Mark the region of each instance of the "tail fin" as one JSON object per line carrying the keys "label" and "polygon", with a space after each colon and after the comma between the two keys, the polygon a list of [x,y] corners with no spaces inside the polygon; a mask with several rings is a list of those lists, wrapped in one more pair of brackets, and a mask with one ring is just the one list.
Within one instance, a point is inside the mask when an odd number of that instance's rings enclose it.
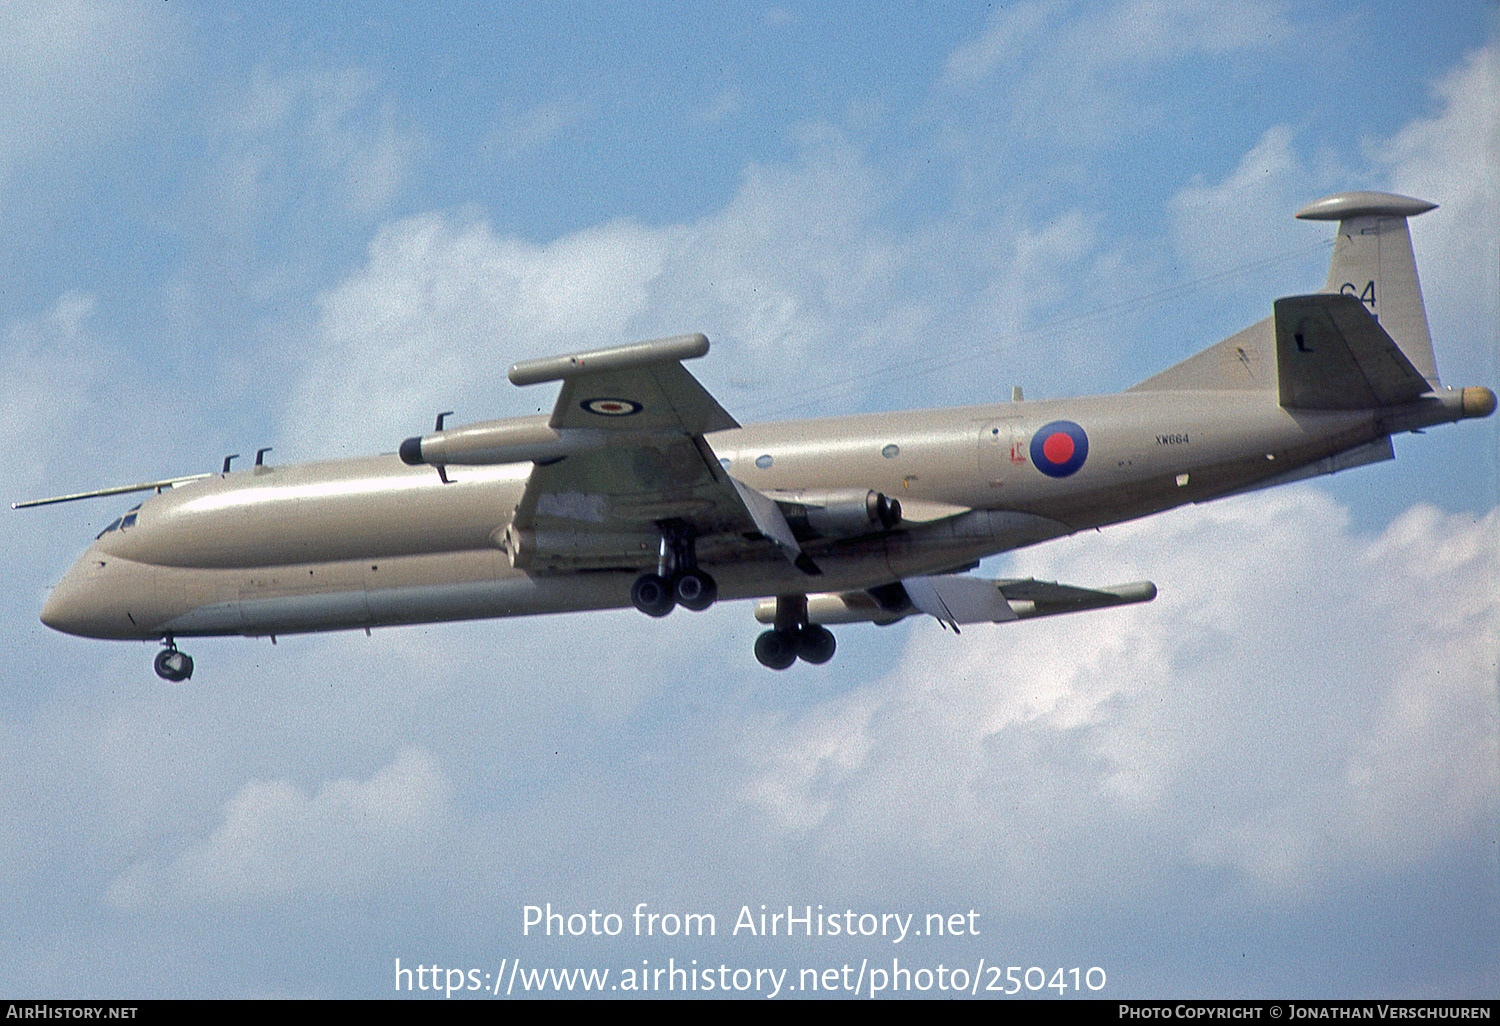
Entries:
{"label": "tail fin", "polygon": [[1338,235],[1324,292],[1352,295],[1359,299],[1432,388],[1440,386],[1406,218],[1434,210],[1437,204],[1394,194],[1361,191],[1334,194],[1307,205],[1295,215],[1301,220],[1339,220]]}
{"label": "tail fin", "polygon": [[[1356,328],[1356,333],[1371,342],[1371,327],[1404,354],[1406,367],[1390,378],[1391,388],[1378,388],[1366,401],[1414,391],[1413,374],[1434,390],[1440,386],[1406,219],[1436,208],[1434,203],[1392,194],[1359,191],[1331,195],[1307,205],[1295,215],[1302,220],[1339,220],[1339,232],[1324,292],[1353,296],[1379,323]],[[1279,372],[1278,337],[1290,315],[1308,311],[1288,307],[1281,317],[1268,318],[1134,386],[1130,391],[1189,390],[1282,390],[1284,397],[1297,396],[1293,404],[1325,405],[1330,401],[1327,387],[1316,395],[1297,389],[1289,391]],[[1348,329],[1358,325],[1358,319],[1337,304],[1322,311],[1338,313],[1338,322]],[[1355,351],[1362,353],[1380,346],[1355,343]],[[1344,398],[1334,405],[1345,406],[1358,400]]]}

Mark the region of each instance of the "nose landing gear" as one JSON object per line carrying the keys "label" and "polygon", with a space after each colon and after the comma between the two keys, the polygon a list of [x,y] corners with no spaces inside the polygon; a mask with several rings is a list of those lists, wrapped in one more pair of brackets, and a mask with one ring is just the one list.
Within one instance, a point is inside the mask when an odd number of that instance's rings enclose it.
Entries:
{"label": "nose landing gear", "polygon": [[179,683],[191,678],[194,667],[193,659],[185,653],[178,650],[173,639],[169,637],[164,639],[165,648],[157,654],[154,663],[154,669],[158,676],[170,682]]}

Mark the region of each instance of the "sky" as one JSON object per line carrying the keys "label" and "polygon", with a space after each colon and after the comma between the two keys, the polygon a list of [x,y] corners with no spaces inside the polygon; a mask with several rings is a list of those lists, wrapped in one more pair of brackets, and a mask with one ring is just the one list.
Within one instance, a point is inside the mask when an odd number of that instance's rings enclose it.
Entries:
{"label": "sky", "polygon": [[[1086,997],[1493,997],[1500,988],[1500,501],[1495,417],[1396,439],[1397,460],[1300,485],[1188,508],[987,560],[985,572],[1088,584],[1153,579],[1161,595],[1149,605],[950,633],[929,622],[840,627],[834,662],[772,674],[754,662],[748,603],[656,621],[625,611],[261,640],[195,639],[193,681],[169,686],[150,671],[154,645],[76,640],[36,619],[49,586],[131,498],[8,512],[0,521],[8,587],[0,602],[0,993],[18,997],[390,997],[416,966],[462,969],[461,987],[521,968],[725,968],[732,995],[770,997],[769,971],[896,966],[1007,987],[996,966],[1034,968]],[[503,379],[517,359],[703,330],[714,348],[690,369],[740,422],[977,403],[1117,392],[1268,314],[1273,299],[1323,286],[1331,226],[1291,218],[1304,203],[1347,188],[1389,190],[1439,203],[1411,227],[1444,384],[1500,386],[1500,18],[1493,4],[1148,0],[836,5],[264,5],[16,0],[0,15],[0,389],[0,481],[11,501],[216,469],[225,455],[271,446],[274,463],[389,451],[447,409],[461,422],[550,410],[554,393]],[[762,936],[733,926],[762,911],[962,921],[961,935]],[[634,909],[715,917],[714,937],[636,936]],[[525,913],[620,915],[619,936],[547,936]]]}

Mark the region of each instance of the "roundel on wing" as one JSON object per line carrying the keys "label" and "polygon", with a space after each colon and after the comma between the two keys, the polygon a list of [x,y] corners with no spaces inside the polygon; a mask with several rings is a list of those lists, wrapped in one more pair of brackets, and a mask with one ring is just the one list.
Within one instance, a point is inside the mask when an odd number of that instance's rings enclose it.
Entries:
{"label": "roundel on wing", "polygon": [[1070,421],[1054,421],[1043,426],[1033,435],[1030,445],[1030,454],[1033,464],[1045,474],[1057,478],[1070,476],[1083,466],[1088,454],[1088,438],[1083,429],[1077,424]]}
{"label": "roundel on wing", "polygon": [[598,397],[584,400],[579,404],[585,411],[596,415],[613,417],[628,416],[638,413],[642,408],[641,404],[628,399],[609,397]]}

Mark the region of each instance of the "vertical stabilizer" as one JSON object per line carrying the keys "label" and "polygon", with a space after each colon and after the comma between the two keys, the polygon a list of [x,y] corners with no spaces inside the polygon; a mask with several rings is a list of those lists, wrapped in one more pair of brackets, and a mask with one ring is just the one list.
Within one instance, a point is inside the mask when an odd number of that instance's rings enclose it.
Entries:
{"label": "vertical stabilizer", "polygon": [[1295,215],[1302,220],[1339,220],[1338,235],[1324,292],[1352,295],[1361,301],[1412,364],[1434,389],[1440,384],[1436,367],[1406,218],[1435,209],[1436,204],[1393,194],[1359,191],[1331,195],[1307,205]]}

